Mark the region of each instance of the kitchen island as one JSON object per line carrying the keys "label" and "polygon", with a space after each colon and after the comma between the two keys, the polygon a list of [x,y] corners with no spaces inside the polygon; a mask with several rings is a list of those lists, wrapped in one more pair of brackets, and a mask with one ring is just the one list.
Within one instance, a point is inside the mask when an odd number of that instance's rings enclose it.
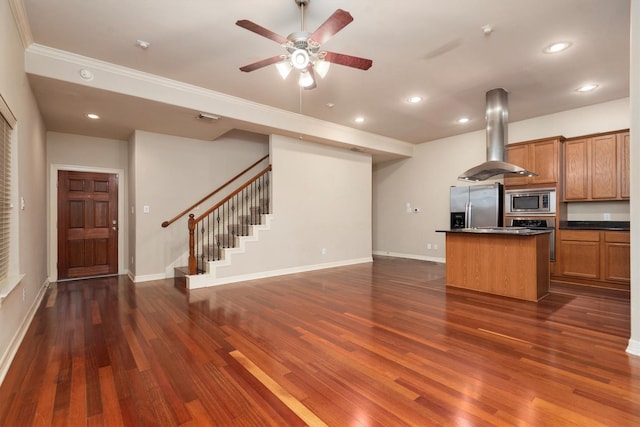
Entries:
{"label": "kitchen island", "polygon": [[446,284],[450,286],[532,301],[537,301],[548,295],[550,275],[550,231],[511,227],[480,227],[445,230],[438,230],[446,233]]}

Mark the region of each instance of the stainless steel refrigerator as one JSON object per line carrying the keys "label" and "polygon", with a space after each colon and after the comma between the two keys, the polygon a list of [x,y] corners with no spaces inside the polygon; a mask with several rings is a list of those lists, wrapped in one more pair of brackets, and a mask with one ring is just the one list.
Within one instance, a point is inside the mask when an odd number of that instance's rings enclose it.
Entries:
{"label": "stainless steel refrigerator", "polygon": [[496,183],[488,185],[454,186],[450,187],[450,207],[451,229],[460,228],[482,227],[493,226],[503,226],[503,188],[502,184]]}

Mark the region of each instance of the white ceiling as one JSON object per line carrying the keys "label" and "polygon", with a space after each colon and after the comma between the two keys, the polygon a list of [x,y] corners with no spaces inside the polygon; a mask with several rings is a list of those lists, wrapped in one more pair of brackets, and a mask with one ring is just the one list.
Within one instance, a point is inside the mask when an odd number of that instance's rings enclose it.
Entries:
{"label": "white ceiling", "polygon": [[[243,74],[238,67],[285,52],[278,44],[235,25],[238,19],[248,19],[284,36],[300,29],[300,12],[294,0],[254,0],[232,1],[192,0],[115,0],[103,1],[69,0],[60,1],[22,0],[34,43],[175,80],[255,102],[415,144],[484,128],[484,92],[502,86],[509,92],[509,121],[516,121],[629,96],[629,0],[414,0],[392,1],[311,0],[305,15],[305,30],[311,32],[339,8],[349,11],[355,20],[322,46],[326,50],[373,59],[373,66],[368,72],[333,64],[326,79],[319,81],[316,90],[300,91],[292,74],[283,82],[273,66]],[[30,80],[49,130],[112,138],[126,139],[136,129],[207,139],[212,135],[197,125],[191,110],[31,74]],[[559,39],[574,43],[567,51],[553,55],[543,53],[544,47]],[[83,115],[89,107],[102,116],[114,117],[106,126],[87,122]],[[577,93],[575,89],[587,81],[601,85],[592,93]],[[420,105],[410,105],[405,99],[415,94],[425,97]],[[251,129],[251,123],[229,122],[221,126]],[[146,51],[136,46],[138,38],[152,43]],[[472,119],[466,126],[455,123],[463,115]],[[359,114],[367,119],[359,126],[352,121]],[[486,36],[481,28],[489,23],[494,31]],[[154,114],[134,114],[143,110]]]}

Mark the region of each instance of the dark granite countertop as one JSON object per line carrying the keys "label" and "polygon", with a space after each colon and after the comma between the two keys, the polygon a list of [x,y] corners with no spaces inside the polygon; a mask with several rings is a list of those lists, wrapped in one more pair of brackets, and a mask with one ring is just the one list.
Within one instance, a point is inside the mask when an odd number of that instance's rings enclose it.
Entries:
{"label": "dark granite countertop", "polygon": [[626,231],[630,230],[630,221],[561,221],[559,225],[559,229],[572,230],[603,230],[622,231]]}
{"label": "dark granite countertop", "polygon": [[543,234],[552,232],[551,230],[537,229],[531,229],[523,227],[478,227],[476,228],[466,228],[442,230],[436,230],[436,232],[480,234],[497,234],[508,235],[531,236]]}

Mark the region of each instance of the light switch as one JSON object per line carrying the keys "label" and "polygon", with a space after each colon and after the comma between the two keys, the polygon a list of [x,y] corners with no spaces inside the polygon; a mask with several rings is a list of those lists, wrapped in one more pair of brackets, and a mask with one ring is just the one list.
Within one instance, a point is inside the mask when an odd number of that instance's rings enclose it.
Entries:
{"label": "light switch", "polygon": [[143,213],[148,214],[150,211],[150,209],[148,205],[144,205],[143,208]]}

